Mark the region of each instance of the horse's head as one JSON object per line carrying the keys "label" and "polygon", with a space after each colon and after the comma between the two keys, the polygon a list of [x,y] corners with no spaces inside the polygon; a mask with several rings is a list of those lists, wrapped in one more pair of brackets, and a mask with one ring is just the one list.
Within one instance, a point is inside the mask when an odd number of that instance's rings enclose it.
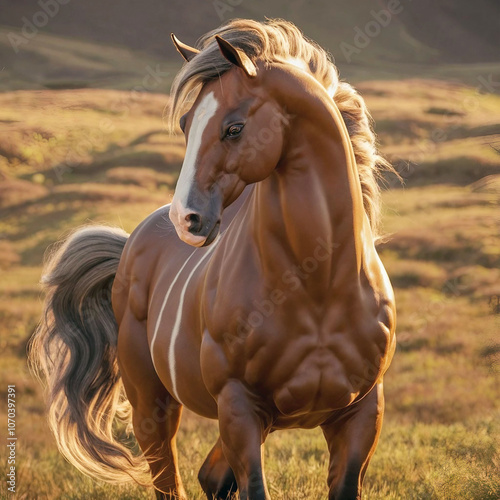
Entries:
{"label": "horse's head", "polygon": [[[170,210],[170,218],[179,236],[184,242],[197,247],[209,245],[218,235],[223,210],[239,196],[246,185],[263,180],[268,177],[278,163],[283,149],[284,121],[281,110],[277,103],[266,91],[262,84],[262,75],[265,71],[264,65],[256,64],[243,52],[218,36],[216,38],[221,54],[234,66],[218,79],[205,83],[192,107],[179,121],[186,138],[187,149]],[[197,51],[181,43],[173,37],[174,43],[185,59],[189,60]]]}

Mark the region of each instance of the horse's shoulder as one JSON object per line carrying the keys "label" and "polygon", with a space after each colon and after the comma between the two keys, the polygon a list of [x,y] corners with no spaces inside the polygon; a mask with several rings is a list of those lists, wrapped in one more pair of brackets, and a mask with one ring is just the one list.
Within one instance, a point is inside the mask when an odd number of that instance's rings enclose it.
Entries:
{"label": "horse's shoulder", "polygon": [[124,249],[115,279],[113,304],[118,317],[122,317],[126,303],[130,307],[132,312],[137,319],[145,319],[147,312],[148,289],[153,278],[158,261],[168,242],[177,237],[169,218],[169,204],[158,209],[143,220],[131,234]]}
{"label": "horse's shoulder", "polygon": [[166,205],[161,207],[146,217],[135,229],[130,236],[127,246],[136,251],[144,251],[147,249],[153,249],[159,241],[165,242],[164,241],[166,237],[175,235],[175,230],[169,218],[170,205]]}
{"label": "horse's shoulder", "polygon": [[169,218],[169,212],[170,204],[160,208],[151,214],[142,221],[131,234],[124,249],[120,264],[120,270],[130,275],[139,273],[145,275],[149,274],[148,270],[152,268],[164,249],[169,246],[173,239],[177,237]]}

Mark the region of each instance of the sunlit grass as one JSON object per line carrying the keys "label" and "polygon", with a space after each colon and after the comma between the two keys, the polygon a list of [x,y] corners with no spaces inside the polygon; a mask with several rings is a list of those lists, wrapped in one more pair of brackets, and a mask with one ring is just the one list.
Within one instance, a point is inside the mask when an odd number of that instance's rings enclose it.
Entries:
{"label": "sunlit grass", "polygon": [[[498,230],[498,177],[467,186],[459,179],[453,184],[454,170],[449,171],[447,184],[433,185],[436,162],[447,160],[451,166],[462,154],[479,157],[499,173],[496,153],[481,146],[481,135],[472,140],[455,138],[457,116],[427,110],[441,106],[458,113],[470,90],[431,83],[374,83],[364,85],[370,106],[383,123],[381,135],[383,150],[395,156],[407,154],[436,127],[449,127],[450,138],[424,154],[418,175],[406,177],[406,187],[384,192],[384,230],[391,235],[381,247],[381,255],[395,284],[398,309],[398,345],[395,359],[385,379],[387,410],[381,439],[366,478],[365,498],[369,500],[431,499],[442,500],[492,500],[500,497],[499,427],[500,407],[500,314],[495,314],[500,280],[500,240]],[[152,499],[153,492],[133,486],[118,487],[96,483],[81,475],[61,457],[47,428],[41,388],[26,369],[26,344],[38,321],[42,306],[39,284],[44,249],[72,229],[86,223],[108,223],[132,231],[145,216],[169,201],[183,154],[183,138],[166,136],[160,119],[165,97],[153,95],[131,106],[131,115],[110,112],[130,97],[127,93],[91,91],[45,93],[40,97],[52,111],[44,114],[35,106],[36,96],[30,93],[11,93],[0,96],[0,118],[15,121],[0,138],[0,300],[0,388],[4,397],[7,384],[16,384],[18,395],[18,498],[63,499]],[[272,497],[278,500],[319,499],[326,498],[327,452],[320,430],[276,432],[269,437],[265,453],[266,472]],[[197,471],[217,437],[217,425],[186,412],[178,435],[181,473],[190,499],[204,499],[197,481]],[[478,109],[460,116],[462,131],[493,123],[485,108],[500,109],[496,96],[482,96]],[[110,119],[115,128],[95,139],[95,147],[80,150],[72,168],[60,170],[67,154],[94,133],[103,116]],[[0,419],[6,420],[6,397],[0,400]],[[5,482],[0,482],[0,498],[7,495]],[[4,463],[6,449],[0,446],[0,463]],[[399,143],[393,139],[394,130],[404,139]],[[397,121],[404,114],[408,123]]]}

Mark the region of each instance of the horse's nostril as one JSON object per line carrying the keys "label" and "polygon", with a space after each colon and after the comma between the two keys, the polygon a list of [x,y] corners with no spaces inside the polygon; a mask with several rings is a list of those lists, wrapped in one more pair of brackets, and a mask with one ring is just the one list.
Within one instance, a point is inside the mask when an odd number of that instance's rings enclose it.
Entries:
{"label": "horse's nostril", "polygon": [[201,216],[195,213],[191,213],[191,214],[186,215],[185,219],[188,224],[189,224],[188,229],[192,234],[195,234],[201,231],[202,227]]}

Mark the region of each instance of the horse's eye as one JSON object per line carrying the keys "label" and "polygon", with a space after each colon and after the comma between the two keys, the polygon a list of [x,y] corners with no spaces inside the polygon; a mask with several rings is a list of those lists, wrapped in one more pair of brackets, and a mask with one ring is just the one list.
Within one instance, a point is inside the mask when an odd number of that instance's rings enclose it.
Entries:
{"label": "horse's eye", "polygon": [[234,138],[240,135],[244,127],[244,124],[240,123],[238,124],[234,124],[230,126],[229,127],[226,132],[226,137],[230,138]]}

